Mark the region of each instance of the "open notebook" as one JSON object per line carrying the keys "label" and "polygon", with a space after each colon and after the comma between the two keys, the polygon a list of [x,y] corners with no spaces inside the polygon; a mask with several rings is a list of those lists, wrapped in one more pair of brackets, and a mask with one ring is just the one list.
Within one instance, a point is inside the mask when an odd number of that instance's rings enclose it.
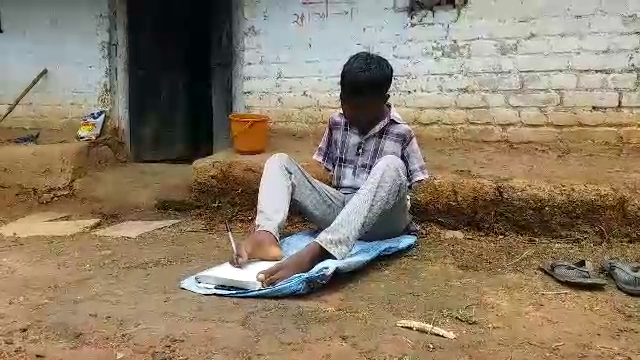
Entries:
{"label": "open notebook", "polygon": [[263,286],[256,278],[258,273],[269,268],[278,262],[275,261],[254,261],[248,263],[241,268],[234,267],[227,262],[204,271],[195,276],[195,280],[199,283],[208,287],[222,286],[239,288],[249,290],[255,290],[259,289]]}

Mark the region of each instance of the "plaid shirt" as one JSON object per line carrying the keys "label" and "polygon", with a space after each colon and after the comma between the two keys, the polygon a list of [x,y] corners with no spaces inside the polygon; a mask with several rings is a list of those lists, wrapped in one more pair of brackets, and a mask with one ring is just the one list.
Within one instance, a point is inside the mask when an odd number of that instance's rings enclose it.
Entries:
{"label": "plaid shirt", "polygon": [[358,190],[366,180],[375,164],[384,156],[389,155],[397,156],[406,164],[408,181],[411,185],[417,182],[428,178],[428,173],[419,147],[414,132],[390,106],[387,116],[366,135],[362,136],[355,128],[350,127],[349,123],[341,112],[332,115],[322,140],[313,158],[324,166],[332,175],[332,185],[344,193],[352,193]]}

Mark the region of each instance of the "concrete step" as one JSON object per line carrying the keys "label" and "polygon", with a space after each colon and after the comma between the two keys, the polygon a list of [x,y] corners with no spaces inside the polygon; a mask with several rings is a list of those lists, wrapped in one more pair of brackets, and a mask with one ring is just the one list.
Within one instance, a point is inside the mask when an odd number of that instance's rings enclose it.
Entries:
{"label": "concrete step", "polygon": [[[640,238],[640,201],[636,192],[617,185],[591,184],[520,179],[498,178],[441,173],[434,176],[431,181],[418,186],[412,193],[412,211],[418,221],[439,223],[451,229],[472,228],[494,232],[515,232],[537,236],[572,237],[581,234],[597,235],[604,238],[616,237],[634,240]],[[223,153],[196,161],[193,166],[192,195],[195,201],[210,208],[227,209],[248,214],[255,214],[255,206],[262,166],[269,154],[243,157],[227,153]],[[312,175],[327,182],[328,178],[322,169],[311,160],[302,164]]]}

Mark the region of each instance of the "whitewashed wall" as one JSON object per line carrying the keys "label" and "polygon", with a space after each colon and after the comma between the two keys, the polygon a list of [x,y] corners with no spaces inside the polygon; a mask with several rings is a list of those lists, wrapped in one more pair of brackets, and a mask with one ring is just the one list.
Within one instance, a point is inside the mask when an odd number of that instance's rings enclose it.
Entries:
{"label": "whitewashed wall", "polygon": [[0,11],[4,33],[0,34],[0,113],[4,110],[42,68],[47,66],[49,73],[27,96],[11,117],[4,122],[1,126],[56,126],[68,119],[76,119],[86,112],[98,106],[109,104],[107,85],[109,25],[107,0],[1,0]]}
{"label": "whitewashed wall", "polygon": [[640,0],[471,0],[459,18],[455,10],[438,11],[410,20],[406,12],[398,10],[393,0],[312,1],[306,0],[245,0],[243,90],[245,104],[250,111],[269,112],[276,122],[300,127],[325,121],[327,113],[338,107],[338,76],[342,65],[349,55],[362,50],[380,53],[394,65],[396,76],[391,99],[408,120],[434,137],[452,137],[482,141],[541,142],[557,141],[640,142],[640,98],[638,74],[640,70]]}

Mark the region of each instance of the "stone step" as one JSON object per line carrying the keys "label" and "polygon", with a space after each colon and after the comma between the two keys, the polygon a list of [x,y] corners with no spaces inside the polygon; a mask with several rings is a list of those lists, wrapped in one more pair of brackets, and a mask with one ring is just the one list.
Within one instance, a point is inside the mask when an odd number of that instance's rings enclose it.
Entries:
{"label": "stone step", "polygon": [[[620,187],[574,183],[558,183],[513,179],[500,179],[450,174],[438,174],[428,182],[418,186],[412,193],[412,211],[418,221],[439,223],[449,228],[472,228],[493,232],[514,232],[538,236],[573,237],[577,234],[596,234],[605,238],[612,237],[632,239],[640,239],[640,202],[635,193]],[[250,214],[255,213],[255,206],[262,166],[267,156],[241,157],[224,154],[214,156],[196,161],[193,166],[192,197],[199,204],[213,208],[231,208],[235,211]],[[301,164],[313,175],[326,182],[328,177],[317,164],[309,162]]]}

